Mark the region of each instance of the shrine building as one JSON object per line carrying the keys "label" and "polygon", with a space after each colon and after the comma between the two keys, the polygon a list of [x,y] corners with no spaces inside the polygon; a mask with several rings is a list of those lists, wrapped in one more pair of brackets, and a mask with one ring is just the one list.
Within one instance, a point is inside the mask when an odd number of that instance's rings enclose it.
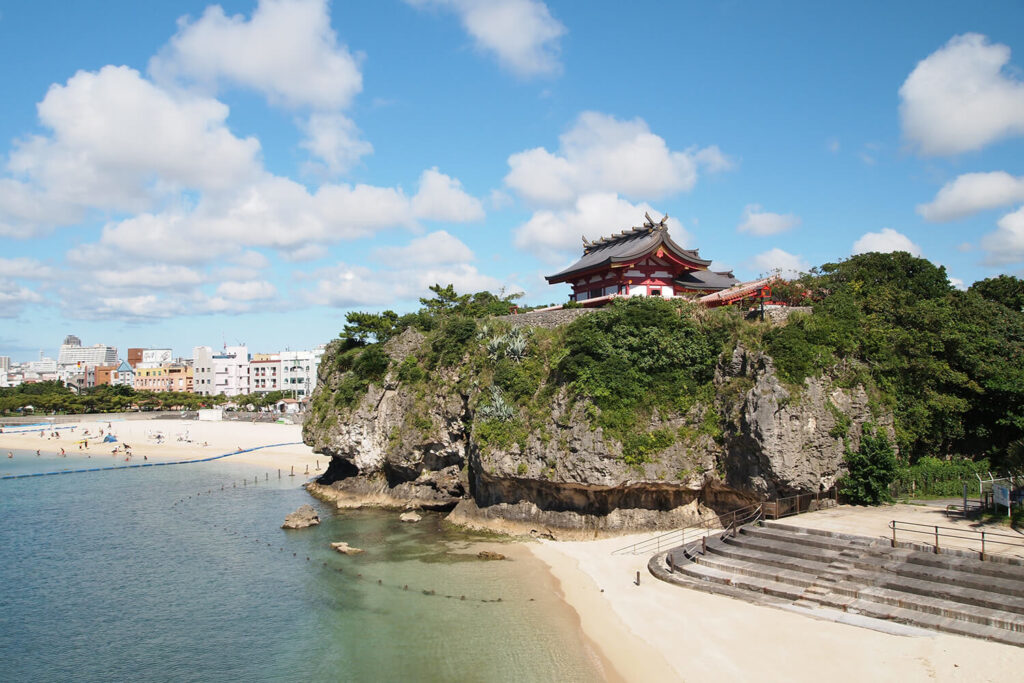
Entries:
{"label": "shrine building", "polygon": [[[549,284],[568,283],[573,289],[571,299],[585,306],[599,306],[617,297],[644,296],[701,298],[711,294],[730,292],[734,289],[755,291],[761,283],[740,283],[731,271],[712,271],[708,269],[711,261],[700,257],[697,249],[684,249],[670,238],[666,225],[667,215],[659,222],[655,222],[646,214],[644,224],[592,242],[583,239],[584,249],[582,258],[559,273],[545,277]],[[732,297],[716,296],[714,305],[730,304]]]}

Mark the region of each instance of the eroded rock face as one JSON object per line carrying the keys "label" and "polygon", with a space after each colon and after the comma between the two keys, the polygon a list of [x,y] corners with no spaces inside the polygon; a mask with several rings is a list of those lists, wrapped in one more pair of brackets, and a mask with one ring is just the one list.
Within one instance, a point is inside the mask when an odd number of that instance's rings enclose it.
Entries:
{"label": "eroded rock face", "polygon": [[830,377],[808,378],[801,387],[787,389],[778,378],[771,358],[760,352],[750,352],[741,345],[737,347],[730,358],[721,360],[717,368],[715,382],[719,388],[719,407],[726,416],[725,457],[726,483],[769,497],[828,490],[841,474],[845,448],[857,450],[864,424],[872,423],[885,430],[894,443],[893,419],[889,412],[873,416],[864,387],[839,388]]}
{"label": "eroded rock face", "polygon": [[311,505],[302,505],[294,512],[286,515],[282,528],[287,529],[299,529],[317,525],[321,522],[316,511]]}
{"label": "eroded rock face", "polygon": [[[381,386],[373,386],[352,411],[339,411],[304,426],[305,442],[332,458],[326,474],[308,488],[314,495],[343,507],[374,506],[450,510],[449,521],[511,533],[562,538],[585,538],[640,530],[678,528],[769,497],[828,489],[841,473],[844,448],[857,448],[864,422],[874,422],[892,433],[892,415],[873,417],[863,388],[841,389],[829,378],[808,379],[800,388],[782,385],[770,357],[739,347],[719,364],[714,381],[716,396],[713,406],[696,402],[686,414],[653,414],[646,429],[670,432],[675,441],[643,463],[627,464],[620,445],[588,420],[586,401],[571,401],[565,387],[554,392],[542,424],[520,442],[505,448],[482,444],[474,437],[471,406],[481,388],[459,372],[469,372],[468,366],[441,370],[426,392],[403,386],[393,368]],[[409,330],[384,346],[396,366],[424,340],[420,334]],[[337,380],[325,361],[317,391],[329,391]]]}

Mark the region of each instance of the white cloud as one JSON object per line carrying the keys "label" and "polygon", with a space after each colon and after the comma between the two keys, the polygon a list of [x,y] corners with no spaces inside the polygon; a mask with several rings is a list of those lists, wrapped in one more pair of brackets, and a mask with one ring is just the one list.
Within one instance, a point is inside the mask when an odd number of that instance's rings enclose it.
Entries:
{"label": "white cloud", "polygon": [[879,232],[869,232],[864,234],[853,244],[852,251],[853,255],[870,252],[890,253],[897,251],[903,251],[919,257],[923,254],[921,248],[904,235],[890,228],[884,228]]}
{"label": "white cloud", "polygon": [[997,223],[997,230],[984,236],[981,241],[981,247],[987,252],[986,263],[993,265],[1001,265],[1024,262],[1024,206],[1016,211],[1002,217]]}
{"label": "white cloud", "polygon": [[715,147],[674,151],[669,149],[664,139],[652,133],[643,119],[623,121],[599,112],[584,112],[578,118],[573,127],[559,138],[560,144],[557,154],[542,148],[536,148],[511,155],[508,160],[510,170],[505,179],[505,184],[529,202],[545,205],[569,205],[580,195],[590,193],[618,193],[634,198],[656,198],[692,189],[701,168],[711,172],[731,167],[731,162]]}
{"label": "white cloud", "polygon": [[810,267],[807,261],[801,255],[794,255],[778,248],[773,248],[754,257],[751,262],[753,268],[762,274],[777,272],[784,277],[793,277],[808,271]]}
{"label": "white cloud", "polygon": [[461,222],[481,220],[485,215],[482,203],[465,192],[460,181],[444,174],[435,167],[424,171],[420,176],[418,192],[412,199],[411,208],[414,215],[418,218],[426,220]]}
{"label": "white cloud", "polygon": [[0,237],[27,238],[54,227],[73,223],[81,218],[82,212],[77,208],[58,198],[50,196],[27,183],[10,178],[0,178]]}
{"label": "white cloud", "polygon": [[947,44],[918,63],[899,90],[902,127],[905,138],[924,155],[950,155],[979,149],[1003,137],[1024,134],[1024,83],[1009,66],[1011,51],[1007,45],[989,43],[988,38],[975,32],[953,37]]}
{"label": "white cloud", "polygon": [[255,138],[238,139],[225,126],[228,108],[216,100],[187,95],[173,96],[142,78],[137,71],[124,67],[105,66],[98,72],[79,72],[63,85],[53,85],[38,107],[40,123],[52,132],[47,136],[35,136],[16,142],[7,166],[12,173],[27,178],[30,184],[19,188],[8,179],[0,193],[0,211],[45,221],[46,215],[25,215],[23,201],[12,195],[35,193],[62,206],[141,211],[156,198],[184,189],[220,192],[256,178],[259,171],[260,144]]}
{"label": "white cloud", "polygon": [[334,110],[346,107],[362,88],[362,78],[357,61],[344,45],[338,45],[337,36],[331,26],[327,0],[261,0],[249,20],[239,14],[228,17],[219,5],[210,5],[198,20],[180,19],[178,32],[150,63],[150,71],[159,82],[186,80],[214,89],[221,81],[260,92],[273,102],[292,107],[307,106],[319,109]]}
{"label": "white cloud", "polygon": [[761,206],[757,204],[750,204],[745,207],[742,221],[737,227],[738,231],[760,236],[774,235],[791,229],[801,224],[801,219],[793,214],[779,214],[763,211]]}
{"label": "white cloud", "polygon": [[181,305],[174,302],[159,298],[151,293],[145,295],[110,297],[101,297],[92,307],[79,309],[75,311],[78,317],[89,318],[112,318],[143,319],[168,318],[180,314],[183,310]]}
{"label": "white cloud", "polygon": [[[373,270],[365,267],[339,263],[335,267],[318,272],[314,289],[305,292],[305,300],[310,304],[343,308],[365,306],[369,307],[393,305],[398,301],[413,301],[420,297],[429,295],[429,286],[436,284],[452,284],[459,293],[467,293],[485,290],[498,291],[503,286],[500,280],[482,273],[474,266],[468,263],[450,264],[429,268],[410,268]],[[369,282],[388,281],[388,287],[368,286]]]}
{"label": "white cloud", "polygon": [[374,251],[372,257],[376,261],[398,267],[417,265],[435,265],[470,262],[474,259],[473,251],[459,239],[442,230],[412,240],[406,247],[383,247]]}
{"label": "white cloud", "polygon": [[945,184],[930,203],[917,205],[917,213],[927,220],[935,222],[949,221],[965,217],[978,212],[1024,201],[1024,177],[1015,177],[1003,171],[963,174]]}
{"label": "white cloud", "polygon": [[360,138],[360,132],[352,120],[340,114],[313,113],[306,121],[299,123],[306,137],[299,144],[324,166],[328,172],[335,175],[347,172],[358,163],[362,157],[373,152],[373,145]]}
{"label": "white cloud", "polygon": [[[660,214],[647,203],[634,204],[611,193],[585,195],[579,198],[572,208],[561,210],[542,210],[535,213],[528,222],[515,230],[515,243],[517,247],[534,253],[537,257],[552,263],[561,262],[568,251],[578,252],[582,249],[581,236],[591,240],[642,224],[645,211],[658,218]],[[691,238],[677,220],[671,217],[668,222],[670,234],[675,242],[685,246]]]}
{"label": "white cloud", "polygon": [[565,26],[552,17],[546,4],[537,0],[406,0],[413,6],[430,6],[447,8],[457,14],[464,28],[481,50],[494,54],[502,66],[522,77],[559,73],[562,69],[559,60],[559,40],[566,32]]}
{"label": "white cloud", "polygon": [[323,258],[328,254],[328,250],[326,246],[319,244],[308,243],[288,250],[282,251],[281,254],[288,262],[304,262],[317,260]]}
{"label": "white cloud", "polygon": [[232,261],[236,264],[241,267],[253,269],[263,269],[270,266],[270,261],[265,255],[257,251],[250,250],[246,250],[233,257]]}
{"label": "white cloud", "polygon": [[198,271],[182,266],[159,264],[125,268],[119,267],[111,268],[109,263],[98,264],[91,276],[95,283],[107,288],[146,289],[179,289],[193,287],[203,282],[203,277]]}
{"label": "white cloud", "polygon": [[243,282],[233,281],[223,282],[218,286],[216,291],[217,295],[229,299],[245,301],[262,300],[273,298],[277,293],[276,286],[264,280],[252,280]]}
{"label": "white cloud", "polygon": [[25,304],[42,302],[42,297],[36,292],[18,284],[8,278],[0,278],[0,318],[16,318]]}
{"label": "white cloud", "polygon": [[0,277],[7,278],[35,280],[47,280],[53,278],[55,273],[53,268],[35,259],[26,257],[8,258],[0,257]]}

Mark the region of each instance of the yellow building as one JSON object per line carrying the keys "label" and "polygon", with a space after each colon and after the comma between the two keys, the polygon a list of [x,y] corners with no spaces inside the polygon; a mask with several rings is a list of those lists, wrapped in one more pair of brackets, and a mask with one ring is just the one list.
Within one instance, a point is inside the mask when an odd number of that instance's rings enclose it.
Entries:
{"label": "yellow building", "polygon": [[134,386],[136,390],[156,392],[192,392],[193,386],[193,367],[178,363],[167,363],[158,367],[148,368],[137,368],[135,372],[135,382]]}

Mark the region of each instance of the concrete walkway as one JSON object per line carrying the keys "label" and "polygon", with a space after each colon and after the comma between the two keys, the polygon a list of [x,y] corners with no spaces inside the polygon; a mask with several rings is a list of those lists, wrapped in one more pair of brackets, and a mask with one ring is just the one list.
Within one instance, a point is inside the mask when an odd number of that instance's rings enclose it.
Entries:
{"label": "concrete walkway", "polygon": [[[871,537],[891,538],[892,534],[889,524],[892,520],[957,529],[963,536],[976,536],[965,532],[978,532],[982,531],[1011,536],[1020,543],[1013,547],[986,542],[986,553],[1007,555],[1024,558],[1024,535],[1005,524],[987,523],[946,516],[944,508],[922,505],[895,504],[875,507],[867,507],[846,505],[780,519],[779,523],[794,526],[826,530]],[[980,541],[952,538],[940,535],[940,544],[945,547],[976,551],[981,551]],[[900,531],[897,537],[898,541],[910,541],[923,544],[931,544],[934,538],[930,533],[914,534]]]}

